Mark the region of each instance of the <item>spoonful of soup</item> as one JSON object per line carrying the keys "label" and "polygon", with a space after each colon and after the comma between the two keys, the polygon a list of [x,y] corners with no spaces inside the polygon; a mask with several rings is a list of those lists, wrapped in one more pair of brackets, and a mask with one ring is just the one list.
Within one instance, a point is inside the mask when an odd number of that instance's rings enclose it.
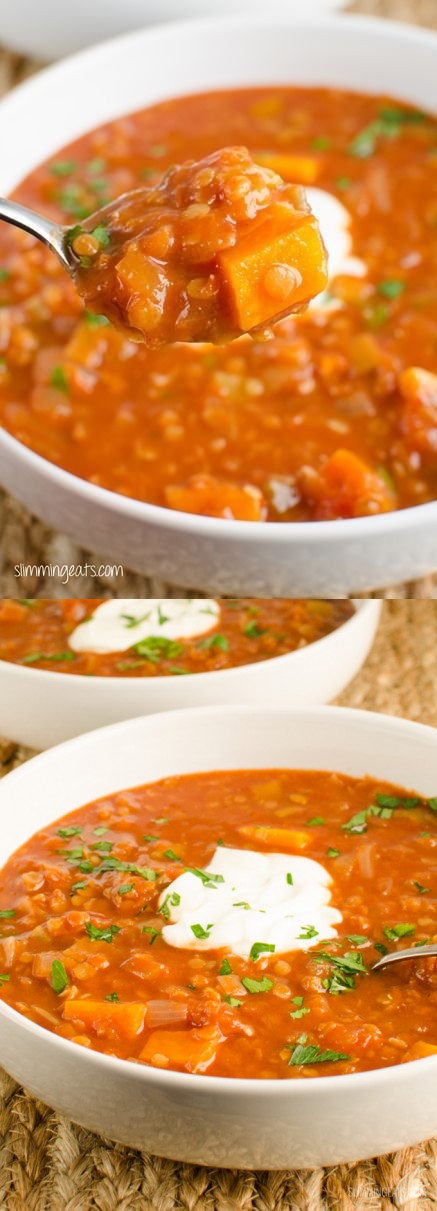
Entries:
{"label": "spoonful of soup", "polygon": [[224,343],[247,332],[267,336],[271,325],[292,312],[303,310],[327,285],[327,257],[316,219],[311,211],[302,186],[284,182],[276,172],[255,163],[246,148],[229,147],[196,161],[170,167],[159,184],[128,192],[69,230],[57,225],[12,201],[0,198],[0,218],[25,229],[49,246],[72,276],[88,310],[103,315],[132,338],[154,348],[179,341]]}

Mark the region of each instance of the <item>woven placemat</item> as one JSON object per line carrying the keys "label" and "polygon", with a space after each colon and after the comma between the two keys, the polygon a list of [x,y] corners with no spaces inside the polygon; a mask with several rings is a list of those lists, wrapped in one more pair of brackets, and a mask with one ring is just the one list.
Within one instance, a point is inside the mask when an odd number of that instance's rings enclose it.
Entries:
{"label": "woven placemat", "polygon": [[[245,1173],[181,1165],[115,1145],[79,1128],[36,1101],[0,1070],[0,1207],[6,1211],[228,1211],[390,1211],[437,1211],[437,1139],[375,1160],[318,1170],[282,1173]],[[339,700],[344,705],[386,712],[437,725],[437,606],[430,602],[390,602],[384,603],[380,628],[372,651],[364,667]],[[0,741],[0,772],[5,773],[33,754],[8,740]]]}
{"label": "woven placemat", "polygon": [[[103,596],[183,596],[193,593],[200,595],[194,586],[165,584],[152,577],[133,575],[126,569],[119,577],[107,576],[91,579],[82,574],[80,578],[63,585],[58,577],[46,575],[43,571],[32,572],[17,579],[13,567],[18,564],[39,566],[58,565],[83,569],[87,563],[99,565],[99,554],[87,552],[68,538],[44,525],[14,498],[0,491],[0,596],[48,596],[53,597],[79,595],[84,597]],[[437,28],[437,0],[356,0],[350,6],[351,11],[407,20]],[[0,95],[38,69],[38,65],[22,57],[8,52],[0,47]],[[381,590],[371,595],[376,597],[419,598],[437,598],[437,576]],[[300,0],[304,8],[306,0]]]}

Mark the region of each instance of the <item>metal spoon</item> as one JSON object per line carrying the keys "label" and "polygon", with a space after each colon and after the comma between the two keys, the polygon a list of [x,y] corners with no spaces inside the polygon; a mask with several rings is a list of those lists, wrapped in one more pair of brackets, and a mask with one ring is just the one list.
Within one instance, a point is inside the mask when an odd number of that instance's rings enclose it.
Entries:
{"label": "metal spoon", "polygon": [[60,261],[65,269],[71,273],[75,263],[74,257],[70,250],[67,240],[67,229],[49,219],[43,217],[29,208],[23,206],[15,201],[0,197],[0,219],[5,221],[24,230],[41,241],[53,251]]}
{"label": "metal spoon", "polygon": [[433,943],[428,945],[417,947],[412,947],[389,953],[380,958],[377,962],[372,965],[371,970],[373,972],[380,970],[389,965],[405,960],[418,960],[425,956],[437,956],[437,943]]}

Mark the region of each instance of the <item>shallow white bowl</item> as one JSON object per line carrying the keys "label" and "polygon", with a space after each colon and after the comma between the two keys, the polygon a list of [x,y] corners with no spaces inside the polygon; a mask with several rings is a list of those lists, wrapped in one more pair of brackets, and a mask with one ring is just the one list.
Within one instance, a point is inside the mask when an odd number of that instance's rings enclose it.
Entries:
{"label": "shallow white bowl", "polygon": [[[369,1157],[409,1145],[437,1133],[437,1057],[366,1073],[286,1081],[221,1078],[156,1070],[87,1050],[42,1029],[0,1001],[0,1063],[34,1095],[87,1128],[131,1146],[180,1160],[216,1166],[264,1169],[314,1167]],[[435,795],[437,784],[437,734],[433,728],[380,715],[331,707],[276,708],[208,707],[131,720],[79,737],[34,759],[7,776],[0,785],[0,864],[35,831],[93,798],[167,776],[209,770],[276,767],[339,771],[354,776],[390,780],[427,796]]]}
{"label": "shallow white bowl", "polygon": [[[429,109],[434,108],[437,35],[405,25],[341,15],[310,20],[244,19],[221,18],[174,24],[136,32],[96,47],[45,71],[14,91],[0,105],[0,192],[8,193],[28,171],[71,139],[106,120],[169,96],[226,86],[284,83],[336,85],[371,92],[387,92]],[[437,570],[437,502],[374,517],[315,523],[262,523],[232,522],[175,512],[120,496],[84,481],[43,460],[4,431],[0,435],[0,482],[49,524],[111,560],[183,585],[191,584],[216,594],[338,596],[415,578]]]}
{"label": "shallow white bowl", "polygon": [[[14,0],[14,3],[4,3],[0,10],[0,41],[18,51],[44,59],[57,58],[99,41],[141,26],[175,19],[209,16],[216,13],[231,15],[242,13],[252,16],[265,12],[265,0],[122,0],[92,0],[76,0],[72,6],[56,0],[26,0]],[[289,15],[298,10],[301,0],[269,0],[269,15]],[[305,0],[307,14],[343,6],[348,0]]]}
{"label": "shallow white bowl", "polygon": [[370,649],[378,623],[382,603],[375,601],[355,602],[356,612],[348,621],[324,638],[286,655],[226,670],[195,674],[185,677],[124,678],[110,677],[91,677],[48,671],[0,661],[0,733],[35,748],[46,748],[86,731],[135,716],[186,707],[227,704],[292,705],[327,702],[338,695],[359,670]]}

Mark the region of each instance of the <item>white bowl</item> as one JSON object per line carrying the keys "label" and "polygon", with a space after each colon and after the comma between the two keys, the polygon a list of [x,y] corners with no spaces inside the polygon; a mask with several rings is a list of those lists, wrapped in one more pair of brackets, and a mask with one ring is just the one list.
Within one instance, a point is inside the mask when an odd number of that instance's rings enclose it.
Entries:
{"label": "white bowl", "polygon": [[[184,1161],[216,1166],[263,1169],[314,1167],[361,1159],[416,1143],[437,1133],[437,1056],[366,1073],[287,1081],[238,1079],[184,1074],[148,1068],[88,1050],[47,1031],[0,1001],[0,1063],[35,1096],[87,1128],[131,1146]],[[390,780],[428,797],[435,794],[437,783],[437,742],[434,728],[380,715],[332,707],[276,708],[210,707],[135,719],[79,737],[34,759],[5,777],[0,786],[0,864],[36,830],[96,797],[167,776],[210,770],[275,767],[338,771],[354,776]]]}
{"label": "white bowl", "polygon": [[[366,91],[390,93],[432,110],[434,105],[437,35],[401,24],[340,15],[284,22],[222,18],[163,26],[131,34],[87,51],[36,76],[6,97],[0,105],[0,192],[9,192],[27,172],[70,140],[103,121],[172,95],[232,85],[285,83],[338,85]],[[262,523],[232,522],[176,512],[118,495],[84,481],[44,460],[5,432],[0,433],[0,482],[40,517],[87,548],[138,571],[219,594],[329,597],[352,593],[427,575],[437,569],[437,502],[393,513],[347,520],[306,523]]]}
{"label": "white bowl", "polygon": [[375,601],[356,601],[354,615],[332,633],[303,648],[275,658],[224,670],[193,674],[188,677],[119,678],[115,677],[91,677],[37,669],[0,660],[0,733],[33,748],[47,748],[86,731],[135,716],[186,707],[226,704],[294,705],[327,702],[337,696],[357,673],[369,652],[378,623],[382,603]]}
{"label": "white bowl", "polygon": [[[71,6],[58,0],[31,0],[14,0],[14,3],[4,4],[0,12],[0,41],[17,51],[45,59],[61,57],[103,39],[146,25],[175,19],[207,16],[217,13],[232,15],[243,13],[252,16],[265,12],[265,0],[122,0],[92,0],[77,0]],[[288,16],[298,9],[300,0],[269,0],[269,15]],[[305,0],[308,13],[343,7],[347,0]]]}

